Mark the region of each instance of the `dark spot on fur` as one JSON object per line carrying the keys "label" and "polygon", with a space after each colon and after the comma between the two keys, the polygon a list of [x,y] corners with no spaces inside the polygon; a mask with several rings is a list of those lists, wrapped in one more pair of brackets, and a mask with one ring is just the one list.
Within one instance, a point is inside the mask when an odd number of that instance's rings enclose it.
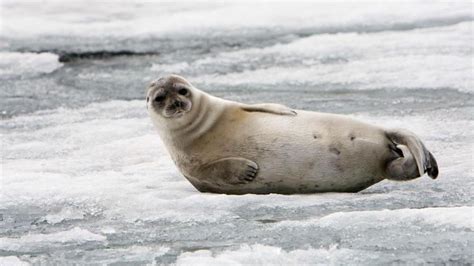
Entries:
{"label": "dark spot on fur", "polygon": [[350,139],[351,141],[355,140],[356,137],[354,135],[350,135]]}
{"label": "dark spot on fur", "polygon": [[338,155],[341,153],[337,148],[333,147],[332,147],[328,150],[332,153]]}
{"label": "dark spot on fur", "polygon": [[298,190],[299,192],[303,192],[307,191],[308,187],[307,185],[301,184],[303,185],[299,185]]}
{"label": "dark spot on fur", "polygon": [[335,160],[330,164],[336,169],[336,170],[340,172],[344,172],[343,166],[342,168],[338,159]]}
{"label": "dark spot on fur", "polygon": [[315,183],[314,187],[317,188],[320,186],[316,184]]}
{"label": "dark spot on fur", "polygon": [[317,139],[321,137],[321,136],[316,133],[313,133],[313,139]]}

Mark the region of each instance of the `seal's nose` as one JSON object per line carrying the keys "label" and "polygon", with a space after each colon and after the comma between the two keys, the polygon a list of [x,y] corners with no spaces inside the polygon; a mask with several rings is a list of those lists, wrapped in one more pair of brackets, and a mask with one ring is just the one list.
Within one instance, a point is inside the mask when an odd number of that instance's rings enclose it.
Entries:
{"label": "seal's nose", "polygon": [[173,103],[173,106],[178,108],[182,108],[184,105],[184,103],[183,102],[179,100],[175,100]]}
{"label": "seal's nose", "polygon": [[164,94],[158,94],[160,95],[156,95],[154,99],[155,102],[161,102],[166,99],[166,95]]}

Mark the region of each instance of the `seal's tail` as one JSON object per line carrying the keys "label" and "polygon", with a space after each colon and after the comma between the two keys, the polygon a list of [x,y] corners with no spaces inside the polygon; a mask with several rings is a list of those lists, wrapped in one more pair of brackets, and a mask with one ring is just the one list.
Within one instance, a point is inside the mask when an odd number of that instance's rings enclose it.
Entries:
{"label": "seal's tail", "polygon": [[433,155],[429,152],[419,138],[412,132],[405,130],[387,130],[386,132],[389,139],[394,142],[397,148],[401,152],[400,157],[395,159],[388,164],[387,169],[389,175],[388,179],[401,180],[406,180],[419,177],[426,173],[433,179],[437,178],[439,172],[436,160]]}

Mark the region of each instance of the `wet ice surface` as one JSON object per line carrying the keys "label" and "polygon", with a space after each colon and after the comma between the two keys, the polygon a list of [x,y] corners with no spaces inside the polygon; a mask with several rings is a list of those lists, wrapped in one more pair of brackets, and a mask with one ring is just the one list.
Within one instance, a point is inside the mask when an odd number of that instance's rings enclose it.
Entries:
{"label": "wet ice surface", "polygon": [[[134,4],[100,5],[85,17],[86,6],[78,4],[37,6],[7,2],[3,4],[3,33],[0,38],[0,66],[2,122],[2,191],[0,201],[0,264],[43,263],[112,263],[243,264],[273,263],[282,264],[473,263],[474,227],[472,152],[473,125],[472,66],[472,13],[470,4],[447,5],[422,3],[377,5],[278,6],[270,11],[262,7],[212,5],[205,8],[189,5],[150,6]],[[144,88],[149,81],[165,73],[178,73],[185,76],[198,87],[224,98],[248,102],[278,102],[300,109],[348,114],[356,118],[383,126],[407,128],[417,133],[439,160],[441,175],[435,182],[426,177],[403,183],[384,181],[357,194],[276,195],[253,195],[233,196],[198,193],[177,171],[147,117],[144,100]],[[106,55],[100,51],[148,52],[144,55]],[[341,19],[340,13],[348,10],[353,14]],[[32,30],[24,26],[29,23],[41,25]]]}

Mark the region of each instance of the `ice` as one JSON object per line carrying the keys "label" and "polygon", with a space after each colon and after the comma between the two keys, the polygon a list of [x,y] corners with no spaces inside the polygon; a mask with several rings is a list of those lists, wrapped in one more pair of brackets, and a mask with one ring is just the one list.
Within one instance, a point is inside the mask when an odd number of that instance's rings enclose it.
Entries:
{"label": "ice", "polygon": [[29,78],[53,72],[62,66],[63,64],[58,61],[59,57],[58,55],[50,53],[28,53],[6,52],[0,52],[0,79],[25,78]]}

